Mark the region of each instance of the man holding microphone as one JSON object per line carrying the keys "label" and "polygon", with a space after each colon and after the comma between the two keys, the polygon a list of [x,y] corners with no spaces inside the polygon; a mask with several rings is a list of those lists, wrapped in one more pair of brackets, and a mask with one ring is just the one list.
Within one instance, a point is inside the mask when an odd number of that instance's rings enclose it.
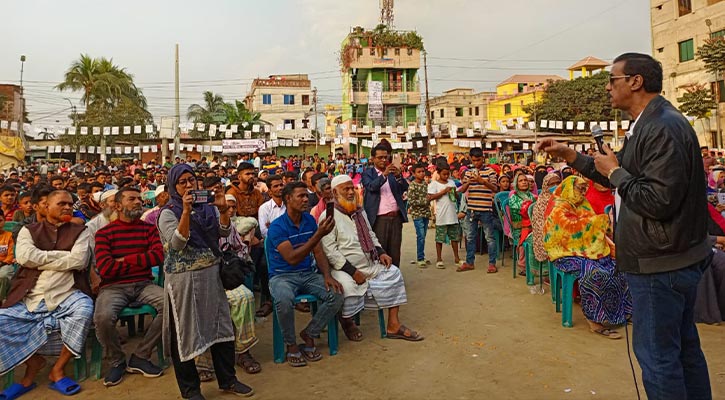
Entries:
{"label": "man holding microphone", "polygon": [[694,321],[693,311],[697,286],[703,270],[709,266],[712,256],[712,247],[707,234],[706,183],[697,138],[688,121],[676,108],[659,94],[662,90],[662,68],[658,61],[646,54],[626,53],[613,60],[610,79],[606,89],[609,93],[612,106],[628,113],[635,120],[628,132],[621,151],[616,156],[608,146],[602,146],[605,154],[597,153],[591,158],[551,139],[543,139],[537,147],[553,156],[565,159],[567,163],[587,177],[605,186],[616,188],[616,221],[617,267],[626,277],[633,299],[633,348],[642,370],[644,386],[650,400],[671,399],[712,399],[707,365]]}

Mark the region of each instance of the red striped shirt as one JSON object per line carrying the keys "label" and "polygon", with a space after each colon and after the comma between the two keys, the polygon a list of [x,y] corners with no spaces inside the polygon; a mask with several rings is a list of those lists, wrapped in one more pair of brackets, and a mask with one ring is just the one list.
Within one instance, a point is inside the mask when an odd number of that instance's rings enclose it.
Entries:
{"label": "red striped shirt", "polygon": [[[96,263],[101,279],[101,287],[113,284],[117,284],[139,282],[153,279],[151,268],[162,264],[164,258],[162,245],[157,228],[152,225],[139,220],[132,223],[127,223],[117,219],[102,228],[96,234]],[[123,261],[116,261],[122,257]]]}

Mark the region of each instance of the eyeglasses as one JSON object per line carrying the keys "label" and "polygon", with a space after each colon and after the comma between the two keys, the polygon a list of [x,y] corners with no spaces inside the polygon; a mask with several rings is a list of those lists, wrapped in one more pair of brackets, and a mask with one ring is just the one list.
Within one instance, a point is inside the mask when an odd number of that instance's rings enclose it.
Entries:
{"label": "eyeglasses", "polygon": [[185,180],[181,180],[177,181],[177,185],[179,185],[186,186],[190,184],[193,185],[196,183],[196,178],[191,177]]}
{"label": "eyeglasses", "polygon": [[612,75],[609,77],[609,81],[610,85],[612,85],[616,79],[630,78],[633,75]]}

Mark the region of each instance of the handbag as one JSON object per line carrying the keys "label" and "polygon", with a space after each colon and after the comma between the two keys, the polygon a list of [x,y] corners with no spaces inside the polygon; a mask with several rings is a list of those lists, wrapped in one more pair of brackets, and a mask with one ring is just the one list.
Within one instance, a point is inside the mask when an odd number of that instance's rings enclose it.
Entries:
{"label": "handbag", "polygon": [[[226,244],[221,250],[217,242],[210,239],[207,235],[203,235],[204,240],[214,255],[220,258],[219,272],[224,290],[233,290],[242,285],[245,281],[247,276],[255,273],[255,268],[252,263],[241,258]],[[197,223],[192,220],[195,225]]]}

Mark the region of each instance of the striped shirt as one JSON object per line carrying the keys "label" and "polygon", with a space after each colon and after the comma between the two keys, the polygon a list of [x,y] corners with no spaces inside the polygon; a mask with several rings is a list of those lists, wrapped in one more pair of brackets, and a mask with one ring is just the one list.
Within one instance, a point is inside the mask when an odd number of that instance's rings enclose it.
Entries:
{"label": "striped shirt", "polygon": [[[493,191],[483,184],[475,183],[471,183],[467,193],[467,203],[469,210],[483,212],[492,210],[495,191]],[[488,167],[486,167],[478,172],[482,178],[487,178],[495,186],[497,186],[497,176],[496,171]],[[470,180],[473,176],[472,171],[468,171],[466,175]]]}
{"label": "striped shirt", "polygon": [[[96,242],[95,249],[97,269],[101,278],[101,287],[116,284],[139,282],[153,279],[151,268],[163,264],[164,257],[163,248],[158,231],[155,226],[139,220],[128,224],[118,219],[99,229],[96,235]],[[120,257],[123,261],[117,261]]]}

